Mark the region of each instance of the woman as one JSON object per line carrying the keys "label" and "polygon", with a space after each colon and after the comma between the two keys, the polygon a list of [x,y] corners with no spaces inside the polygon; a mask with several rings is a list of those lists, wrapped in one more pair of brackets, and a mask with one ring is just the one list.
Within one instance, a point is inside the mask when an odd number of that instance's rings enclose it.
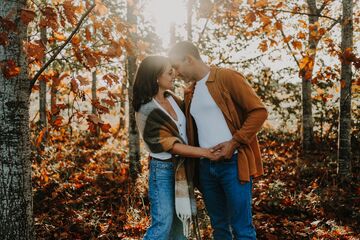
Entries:
{"label": "woman", "polygon": [[[195,158],[205,157],[216,161],[219,157],[209,149],[202,148],[186,145],[187,141],[186,130],[186,122],[185,117],[182,111],[182,102],[174,95],[169,90],[173,88],[175,73],[169,61],[166,57],[158,56],[149,56],[144,59],[139,66],[135,79],[133,91],[133,106],[136,113],[136,121],[141,135],[150,154],[149,194],[152,222],[145,235],[144,239],[168,240],[169,239],[186,239],[188,228],[186,222],[194,211],[192,203],[189,199],[192,193],[188,191],[187,180],[184,169],[183,162],[175,159],[176,155]],[[176,203],[176,212],[185,224],[183,226],[175,213],[175,201]],[[177,186],[176,195],[175,200],[175,185]]]}

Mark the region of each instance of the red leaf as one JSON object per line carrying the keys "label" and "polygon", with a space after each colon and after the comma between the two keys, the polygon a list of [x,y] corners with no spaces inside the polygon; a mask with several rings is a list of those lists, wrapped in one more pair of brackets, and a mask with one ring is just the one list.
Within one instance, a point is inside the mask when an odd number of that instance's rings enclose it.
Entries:
{"label": "red leaf", "polygon": [[25,47],[28,57],[31,57],[35,59],[36,60],[40,61],[44,58],[45,54],[45,47],[41,41],[37,41],[35,42],[29,42],[25,43]]}
{"label": "red leaf", "polygon": [[81,86],[84,86],[89,84],[91,82],[87,79],[89,78],[82,77],[81,75],[79,75],[76,77],[79,81]]}
{"label": "red leaf", "polygon": [[71,0],[68,0],[63,3],[64,13],[66,17],[67,20],[74,26],[75,26],[77,22],[76,15],[75,16],[76,9],[73,4]]}
{"label": "red leaf", "polygon": [[101,124],[101,129],[104,133],[108,133],[111,127],[111,125],[107,123],[108,124]]}
{"label": "red leaf", "polygon": [[85,37],[87,41],[91,41],[92,37],[91,38],[91,33],[88,26],[85,28]]}
{"label": "red leaf", "polygon": [[16,23],[7,19],[3,18],[0,15],[0,26],[5,30],[8,32],[15,32],[17,29]]}
{"label": "red leaf", "polygon": [[0,45],[1,45],[5,46],[8,45],[9,41],[8,36],[8,34],[4,32],[0,32]]}
{"label": "red leaf", "polygon": [[89,114],[87,119],[89,119],[87,120],[97,125],[97,124],[101,123],[99,124],[103,124],[103,121],[97,116],[93,114]]}
{"label": "red leaf", "polygon": [[71,81],[71,91],[75,93],[79,92],[78,91],[78,85],[77,81],[73,78]]}
{"label": "red leaf", "polygon": [[276,21],[275,24],[275,28],[278,30],[282,30],[282,23],[280,21]]}
{"label": "red leaf", "polygon": [[60,127],[62,123],[63,119],[63,117],[61,116],[56,116],[56,118],[52,121],[52,125],[55,127]]}
{"label": "red leaf", "polygon": [[113,100],[109,99],[102,99],[102,102],[106,103],[108,105],[113,107],[114,105],[115,107],[115,102]]}
{"label": "red leaf", "polygon": [[6,78],[9,78],[17,76],[20,72],[21,69],[16,64],[14,60],[8,60],[5,62],[1,63],[1,68],[3,73]]}
{"label": "red leaf", "polygon": [[27,9],[22,9],[20,15],[21,21],[26,25],[30,23],[35,17],[36,15],[34,11]]}

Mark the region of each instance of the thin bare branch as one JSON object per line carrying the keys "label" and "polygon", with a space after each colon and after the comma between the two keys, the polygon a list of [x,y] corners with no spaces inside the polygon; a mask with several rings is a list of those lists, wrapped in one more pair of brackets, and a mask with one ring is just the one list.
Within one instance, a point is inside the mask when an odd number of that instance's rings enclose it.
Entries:
{"label": "thin bare branch", "polygon": [[85,18],[86,18],[96,5],[97,4],[93,4],[83,15],[75,28],[67,39],[60,47],[55,53],[49,60],[49,61],[45,63],[42,67],[36,74],[31,81],[29,90],[31,93],[32,88],[37,80],[46,69],[56,58],[65,46],[70,42],[73,37],[77,32],[80,28]]}
{"label": "thin bare branch", "polygon": [[[294,59],[298,67],[300,67],[299,61],[298,60],[293,52],[293,48],[292,50],[291,46],[287,40],[286,44],[290,52],[290,53]],[[281,27],[280,31],[284,40],[286,39],[286,36],[282,28]],[[274,14],[274,17],[277,22],[278,20]]]}
{"label": "thin bare branch", "polygon": [[266,8],[261,9],[267,11],[271,11],[287,13],[298,15],[315,16],[321,18],[325,18],[335,21],[336,21],[338,20],[332,17],[327,16],[319,14],[312,14],[304,12],[301,12],[291,11],[278,9]]}

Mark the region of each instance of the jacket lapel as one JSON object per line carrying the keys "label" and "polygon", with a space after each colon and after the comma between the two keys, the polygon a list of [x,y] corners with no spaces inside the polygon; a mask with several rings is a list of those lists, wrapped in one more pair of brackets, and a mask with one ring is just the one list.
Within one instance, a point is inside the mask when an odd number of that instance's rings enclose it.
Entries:
{"label": "jacket lapel", "polygon": [[217,75],[217,69],[215,66],[211,66],[210,74],[208,79],[206,82],[206,84],[208,88],[210,94],[221,111],[225,117],[229,122],[232,122],[231,115],[226,104],[222,95],[221,92],[225,90],[221,87],[219,83],[219,79],[216,79]]}

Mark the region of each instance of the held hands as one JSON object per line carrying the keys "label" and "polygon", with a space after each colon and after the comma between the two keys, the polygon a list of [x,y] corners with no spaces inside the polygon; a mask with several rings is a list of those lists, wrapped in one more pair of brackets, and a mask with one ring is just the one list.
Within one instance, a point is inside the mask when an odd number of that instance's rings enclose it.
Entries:
{"label": "held hands", "polygon": [[211,151],[220,155],[220,159],[230,159],[232,156],[234,152],[240,145],[236,140],[232,139],[231,140],[221,143],[211,148]]}
{"label": "held hands", "polygon": [[220,152],[213,151],[212,149],[205,149],[205,152],[204,157],[207,158],[212,161],[217,161],[223,159],[220,157],[222,157],[220,153]]}

